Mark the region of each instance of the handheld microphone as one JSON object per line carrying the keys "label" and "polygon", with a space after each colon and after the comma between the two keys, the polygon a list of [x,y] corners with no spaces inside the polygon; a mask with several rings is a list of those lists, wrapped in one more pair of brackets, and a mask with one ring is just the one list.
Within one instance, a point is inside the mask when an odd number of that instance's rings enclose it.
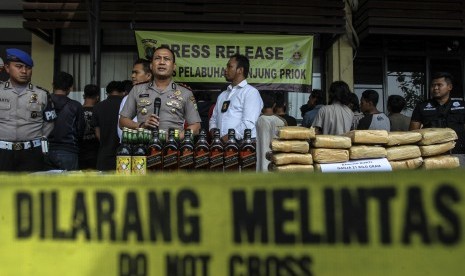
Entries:
{"label": "handheld microphone", "polygon": [[159,116],[161,105],[161,100],[158,96],[156,99],[155,97],[154,104],[154,115],[155,113],[158,117]]}

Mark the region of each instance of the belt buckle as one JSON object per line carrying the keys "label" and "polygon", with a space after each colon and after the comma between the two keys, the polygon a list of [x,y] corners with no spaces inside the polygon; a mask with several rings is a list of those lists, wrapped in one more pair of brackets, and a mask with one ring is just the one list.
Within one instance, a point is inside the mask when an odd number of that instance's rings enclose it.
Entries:
{"label": "belt buckle", "polygon": [[24,146],[22,142],[14,142],[12,146],[13,150],[23,150],[24,148]]}

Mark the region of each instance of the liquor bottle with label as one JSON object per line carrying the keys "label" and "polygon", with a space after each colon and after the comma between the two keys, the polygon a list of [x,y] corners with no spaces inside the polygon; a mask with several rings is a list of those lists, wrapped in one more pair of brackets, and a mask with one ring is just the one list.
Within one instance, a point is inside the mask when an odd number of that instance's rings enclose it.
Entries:
{"label": "liquor bottle with label", "polygon": [[147,138],[143,128],[138,128],[137,131],[137,143],[133,150],[132,157],[132,174],[137,175],[145,175],[147,170],[147,149],[146,144]]}
{"label": "liquor bottle with label", "polygon": [[251,138],[251,129],[245,129],[244,134],[244,138],[242,143],[240,147],[240,159],[241,171],[251,171],[255,172],[256,170],[256,148]]}
{"label": "liquor bottle with label", "polygon": [[193,170],[195,165],[194,164],[194,145],[192,139],[192,132],[190,129],[186,129],[185,133],[184,138],[179,148],[179,169],[182,170]]}
{"label": "liquor bottle with label", "polygon": [[223,161],[224,149],[223,142],[221,141],[219,128],[218,130],[216,127],[213,131],[213,135],[212,142],[210,146],[210,170],[213,171],[223,171],[223,167],[224,163]]}
{"label": "liquor bottle with label", "polygon": [[235,138],[235,130],[233,129],[228,129],[228,140],[225,145],[224,150],[224,169],[225,171],[234,172],[239,172],[240,165],[239,164],[239,147]]}
{"label": "liquor bottle with label", "polygon": [[162,171],[163,165],[162,161],[162,157],[163,145],[159,138],[159,132],[158,128],[154,128],[151,137],[151,141],[148,147],[147,165],[147,169],[150,171]]}
{"label": "liquor bottle with label", "polygon": [[178,148],[178,144],[175,139],[175,129],[171,127],[168,131],[168,139],[166,143],[163,148],[163,170],[166,171],[174,171],[178,169],[178,159],[179,153]]}
{"label": "liquor bottle with label", "polygon": [[125,175],[130,175],[131,173],[132,157],[131,158],[132,151],[130,143],[130,133],[129,129],[125,127],[124,129],[123,127],[122,138],[122,144],[117,148],[116,159],[116,174]]}
{"label": "liquor bottle with label", "polygon": [[208,170],[209,168],[209,153],[210,155],[209,145],[207,141],[207,134],[205,130],[201,129],[200,131],[199,138],[196,144],[195,143],[194,156],[195,169],[198,170]]}

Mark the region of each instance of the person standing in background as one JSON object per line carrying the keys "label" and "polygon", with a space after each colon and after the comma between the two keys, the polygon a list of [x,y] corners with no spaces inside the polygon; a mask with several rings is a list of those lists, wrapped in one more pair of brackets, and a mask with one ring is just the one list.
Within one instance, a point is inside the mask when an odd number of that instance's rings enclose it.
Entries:
{"label": "person standing in background", "polygon": [[358,126],[359,121],[364,117],[364,114],[361,112],[360,107],[360,102],[356,94],[354,93],[350,93],[350,97],[349,95],[350,100],[348,105],[351,110],[353,111],[354,115],[352,123],[351,130],[356,130]]}
{"label": "person standing in background", "polygon": [[97,170],[104,171],[111,171],[116,169],[116,151],[120,143],[116,130],[118,123],[118,112],[124,93],[124,88],[121,81],[112,81],[106,86],[107,99],[97,104],[94,108],[92,120],[92,125],[94,126],[97,139],[99,139],[99,148],[97,162]]}
{"label": "person standing in background", "polygon": [[84,136],[80,145],[79,158],[79,167],[82,171],[86,169],[95,170],[96,168],[99,145],[99,142],[95,134],[95,130],[91,123],[94,107],[100,100],[100,89],[97,85],[89,84],[84,87],[84,105],[83,103],[84,116],[86,124]]}
{"label": "person standing in background", "polygon": [[41,147],[42,137],[47,137],[53,129],[53,121],[56,117],[49,100],[50,96],[48,91],[36,86],[31,83],[32,70],[34,63],[29,54],[19,49],[7,49],[5,69],[10,78],[7,81],[0,84],[0,171],[18,172],[25,171],[31,172],[44,170],[44,155]]}
{"label": "person standing in background", "polygon": [[310,96],[307,104],[310,108],[310,110],[306,112],[304,116],[303,115],[302,126],[305,127],[310,128],[319,110],[324,104],[323,94],[321,90],[313,90]]}
{"label": "person standing in background", "polygon": [[278,93],[276,96],[276,103],[274,109],[274,114],[275,114],[283,118],[286,122],[288,126],[297,126],[297,122],[296,118],[287,114],[287,107],[283,93]]}
{"label": "person standing in background", "polygon": [[79,164],[78,160],[79,154],[79,146],[83,137],[85,129],[85,121],[83,108],[80,102],[70,99],[68,96],[73,86],[74,80],[73,76],[65,72],[60,72],[54,75],[53,84],[53,94],[51,97],[57,113],[57,117],[53,131],[49,134],[49,153],[46,159],[46,164],[48,169],[57,169],[70,171],[79,169]]}
{"label": "person standing in background", "polygon": [[312,125],[314,126],[317,134],[339,135],[350,131],[352,124],[354,114],[348,106],[350,102],[350,90],[348,85],[343,81],[335,81],[330,85],[329,92],[329,100],[330,104],[321,107]]}
{"label": "person standing in background", "polygon": [[360,102],[360,108],[364,115],[364,117],[360,119],[357,128],[359,130],[383,130],[390,131],[390,122],[388,117],[377,109],[377,105],[379,98],[378,92],[374,90],[365,90],[362,94]]}
{"label": "person standing in background", "polygon": [[423,128],[451,128],[456,132],[458,139],[455,146],[452,150],[452,153],[461,155],[461,163],[463,163],[463,155],[465,152],[465,102],[461,100],[451,99],[450,94],[453,88],[453,78],[451,74],[447,72],[438,72],[433,74],[430,89],[431,96],[432,98],[417,105],[412,114],[410,125],[410,130],[413,130]]}
{"label": "person standing in background", "polygon": [[[150,82],[152,80],[153,76],[150,66],[150,62],[145,59],[137,59],[134,63],[131,75],[131,79],[132,83],[131,89],[127,90],[127,85],[125,88],[126,94],[123,98],[120,105],[119,112],[120,114],[127,100],[129,94],[133,87],[136,85]],[[118,124],[117,129],[117,134],[121,142],[122,136],[122,130]],[[137,123],[137,115],[132,120]],[[124,81],[123,84],[124,86]]]}
{"label": "person standing in background", "polygon": [[387,103],[388,117],[390,121],[390,131],[408,131],[410,123],[410,117],[401,114],[401,111],[405,108],[406,104],[405,100],[402,96],[398,95],[389,95]]}
{"label": "person standing in background", "polygon": [[257,129],[257,144],[256,148],[257,160],[257,171],[267,172],[270,161],[266,159],[266,153],[272,149],[270,147],[272,139],[277,137],[277,131],[279,127],[286,126],[287,124],[286,120],[280,116],[276,115],[273,110],[276,104],[276,100],[272,92],[262,93],[262,98],[264,106],[261,114],[257,121],[256,127]]}
{"label": "person standing in background", "polygon": [[225,70],[225,78],[230,84],[225,91],[220,94],[217,100],[209,125],[210,131],[213,137],[212,131],[217,127],[220,131],[221,138],[225,143],[228,138],[228,129],[235,129],[236,140],[243,140],[244,129],[251,129],[252,134],[252,138],[256,138],[256,123],[263,107],[263,102],[257,89],[250,85],[246,80],[248,76],[250,64],[248,58],[240,54],[236,54],[230,57]]}

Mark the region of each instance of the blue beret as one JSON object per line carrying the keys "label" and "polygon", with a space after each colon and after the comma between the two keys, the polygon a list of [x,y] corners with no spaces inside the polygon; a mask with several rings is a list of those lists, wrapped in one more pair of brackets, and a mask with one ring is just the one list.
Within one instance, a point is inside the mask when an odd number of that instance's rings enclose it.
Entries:
{"label": "blue beret", "polygon": [[21,62],[28,66],[33,67],[33,61],[30,55],[27,53],[21,50],[13,48],[11,48],[6,50],[6,59],[9,61]]}

